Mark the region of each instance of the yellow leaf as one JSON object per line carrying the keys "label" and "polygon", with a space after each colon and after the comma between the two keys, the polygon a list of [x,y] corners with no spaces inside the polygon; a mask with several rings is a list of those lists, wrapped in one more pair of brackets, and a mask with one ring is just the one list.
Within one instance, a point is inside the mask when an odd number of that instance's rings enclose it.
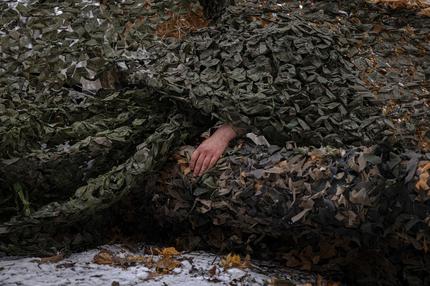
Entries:
{"label": "yellow leaf", "polygon": [[181,171],[185,176],[189,174],[191,172],[191,168],[189,166],[185,167],[186,166],[181,166]]}
{"label": "yellow leaf", "polygon": [[241,259],[239,255],[233,254],[231,253],[226,256],[227,257],[222,258],[220,264],[224,269],[233,268],[246,268],[250,266],[250,257],[247,255],[244,260]]}
{"label": "yellow leaf", "polygon": [[159,273],[163,273],[165,274],[170,272],[174,269],[179,267],[181,264],[179,261],[174,259],[170,256],[164,256],[157,262],[156,267],[156,271]]}
{"label": "yellow leaf", "polygon": [[114,263],[113,261],[114,259],[113,255],[111,252],[104,249],[102,249],[99,253],[94,256],[93,261],[94,263],[104,265],[110,265]]}
{"label": "yellow leaf", "polygon": [[421,163],[421,165],[418,169],[420,174],[419,176],[419,180],[417,181],[415,186],[417,190],[426,191],[430,190],[430,185],[429,187],[428,183],[430,176],[430,162],[426,161],[428,162]]}
{"label": "yellow leaf", "polygon": [[170,257],[180,255],[180,253],[173,247],[166,247],[168,248],[157,249],[158,253],[163,256],[166,257]]}
{"label": "yellow leaf", "polygon": [[126,262],[130,264],[142,264],[146,266],[148,268],[152,268],[154,262],[152,257],[148,256],[142,256],[138,255],[136,256],[127,256],[126,258]]}

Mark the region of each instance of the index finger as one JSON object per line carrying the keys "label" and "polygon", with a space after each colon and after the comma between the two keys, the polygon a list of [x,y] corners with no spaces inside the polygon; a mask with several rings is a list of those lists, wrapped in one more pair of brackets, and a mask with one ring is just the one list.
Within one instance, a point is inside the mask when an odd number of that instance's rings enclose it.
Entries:
{"label": "index finger", "polygon": [[190,162],[190,168],[193,170],[195,166],[195,164],[200,154],[200,153],[197,148],[192,154]]}

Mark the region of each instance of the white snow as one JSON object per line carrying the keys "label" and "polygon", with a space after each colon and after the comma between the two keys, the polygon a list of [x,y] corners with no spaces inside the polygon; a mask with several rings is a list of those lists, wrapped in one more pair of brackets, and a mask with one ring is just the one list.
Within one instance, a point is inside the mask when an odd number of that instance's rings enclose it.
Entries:
{"label": "white snow", "polygon": [[[6,257],[0,258],[0,285],[5,286],[49,286],[76,285],[89,286],[106,285],[110,286],[115,281],[122,285],[156,285],[165,286],[169,285],[180,286],[249,285],[267,285],[267,281],[271,279],[274,274],[265,273],[263,274],[256,270],[234,268],[226,270],[219,266],[219,257],[213,254],[202,252],[193,252],[180,255],[177,259],[181,261],[181,265],[169,274],[153,276],[154,269],[149,269],[143,265],[139,265],[128,267],[119,267],[107,265],[99,265],[92,262],[99,249],[95,249],[74,254],[57,263],[41,264],[39,258],[22,258]],[[102,247],[120,255],[134,254],[117,245],[104,246]],[[293,270],[278,270],[277,277],[280,272],[283,278],[291,278],[291,275],[297,275]],[[209,270],[215,266],[216,270],[214,276],[209,275]],[[308,282],[314,280],[308,275]]]}

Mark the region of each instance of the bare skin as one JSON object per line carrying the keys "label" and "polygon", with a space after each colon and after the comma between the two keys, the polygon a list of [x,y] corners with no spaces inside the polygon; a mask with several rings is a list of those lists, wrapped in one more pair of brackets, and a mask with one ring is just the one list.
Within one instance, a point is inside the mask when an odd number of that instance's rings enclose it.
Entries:
{"label": "bare skin", "polygon": [[204,174],[207,170],[213,167],[224,152],[228,145],[231,140],[238,136],[230,124],[224,124],[215,131],[213,135],[212,135],[204,141],[200,145],[193,153],[191,157],[190,167],[193,172],[194,176],[200,176]]}

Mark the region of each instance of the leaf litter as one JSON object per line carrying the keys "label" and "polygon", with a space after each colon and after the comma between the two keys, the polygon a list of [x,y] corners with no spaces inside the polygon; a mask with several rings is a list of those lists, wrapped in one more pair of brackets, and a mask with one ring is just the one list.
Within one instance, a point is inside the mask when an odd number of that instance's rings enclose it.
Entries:
{"label": "leaf litter", "polygon": [[[272,280],[272,276],[277,276],[284,281],[288,281],[292,285],[302,285],[318,280],[312,275],[279,266],[271,270],[262,264],[259,269],[230,269],[226,272],[220,265],[215,254],[201,252],[181,253],[175,257],[181,262],[174,270],[168,273],[156,273],[154,264],[147,264],[148,259],[158,260],[161,256],[157,255],[155,249],[153,255],[148,252],[150,247],[144,247],[144,251],[138,250],[131,252],[118,245],[106,245],[99,249],[94,249],[76,253],[59,262],[53,262],[49,264],[37,264],[30,258],[0,258],[0,265],[2,272],[2,282],[6,285],[12,285],[16,282],[26,285],[40,284],[47,285],[59,285],[65,281],[82,285],[127,285],[135,283],[142,285],[163,285],[163,283],[181,285],[212,285],[230,283],[238,285],[266,285],[266,281]],[[116,261],[128,259],[133,262],[124,264],[106,263],[109,259],[96,262],[92,259],[99,259],[101,252],[105,256],[111,257]],[[216,273],[212,276],[208,274],[208,269],[216,267]],[[139,259],[131,259],[131,257],[139,257]],[[259,264],[258,260],[253,263]]]}

